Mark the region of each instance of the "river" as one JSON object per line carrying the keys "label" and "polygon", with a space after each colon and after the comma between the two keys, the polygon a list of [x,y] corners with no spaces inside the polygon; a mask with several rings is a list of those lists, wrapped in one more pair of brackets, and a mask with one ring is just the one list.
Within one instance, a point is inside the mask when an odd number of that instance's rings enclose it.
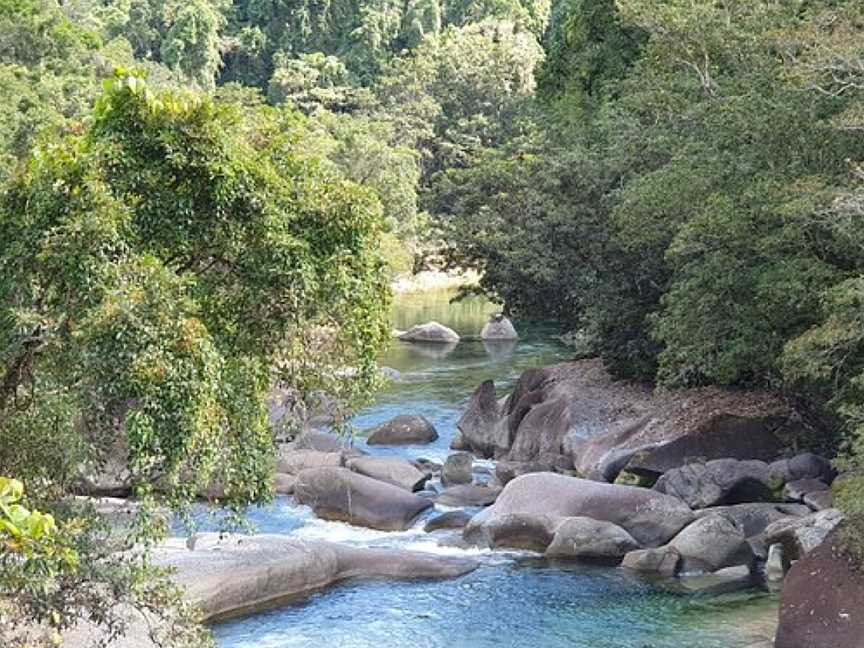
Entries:
{"label": "river", "polygon": [[[286,606],[217,624],[213,629],[219,648],[666,648],[741,648],[766,637],[776,605],[775,598],[757,590],[721,595],[694,594],[674,585],[645,581],[620,569],[551,562],[527,553],[457,548],[453,532],[422,533],[427,514],[409,531],[386,533],[316,519],[307,508],[281,497],[271,506],[250,511],[249,518],[259,531],[371,546],[384,546],[477,557],[482,565],[477,571],[454,581],[394,583],[384,582],[349,583]],[[368,448],[360,436],[356,445],[376,454],[391,454],[444,461],[462,404],[481,381],[492,377],[503,393],[525,369],[567,359],[567,350],[554,338],[555,326],[517,322],[522,338],[517,345],[484,345],[477,335],[494,306],[479,297],[450,305],[448,292],[399,295],[393,311],[393,327],[406,330],[412,324],[435,320],[452,327],[465,338],[455,348],[421,348],[397,342],[381,357],[381,364],[400,371],[401,379],[390,384],[353,423],[361,431],[403,413],[422,413],[434,423],[441,437],[433,445],[398,448]]]}

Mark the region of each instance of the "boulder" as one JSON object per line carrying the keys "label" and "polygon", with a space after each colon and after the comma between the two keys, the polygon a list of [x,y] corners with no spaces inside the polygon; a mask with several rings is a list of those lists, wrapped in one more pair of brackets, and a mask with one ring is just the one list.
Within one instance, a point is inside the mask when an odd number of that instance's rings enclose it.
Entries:
{"label": "boulder", "polygon": [[329,453],[337,453],[342,451],[349,447],[349,443],[347,439],[341,439],[335,435],[318,430],[307,430],[293,442],[293,449],[298,450],[314,450]]}
{"label": "boulder", "polygon": [[555,530],[553,539],[545,551],[546,556],[552,558],[567,558],[581,560],[619,562],[624,555],[639,548],[638,543],[623,529],[617,525],[582,517],[564,518]]}
{"label": "boulder", "polygon": [[325,452],[308,449],[280,449],[276,464],[276,472],[297,475],[302,471],[310,468],[331,467],[336,467],[344,465],[344,455],[340,452]]}
{"label": "boulder", "polygon": [[327,467],[303,470],[298,476],[295,491],[295,497],[299,503],[310,506],[319,518],[342,521],[361,526],[384,530],[403,530],[409,527],[418,514],[432,506],[432,502],[407,492],[399,487],[358,474],[345,468]]}
{"label": "boulder", "polygon": [[767,547],[778,543],[783,546],[786,559],[790,561],[799,560],[822,543],[831,531],[842,522],[842,513],[836,509],[827,509],[803,517],[780,520],[768,526],[759,538]]}
{"label": "boulder", "polygon": [[771,503],[747,503],[730,506],[722,506],[694,511],[695,515],[700,518],[711,515],[722,515],[728,518],[741,528],[746,538],[751,538],[760,534],[771,524],[780,520],[792,519],[809,515],[811,511],[806,506],[795,504]]}
{"label": "boulder", "polygon": [[509,429],[506,423],[499,414],[495,387],[493,381],[487,380],[480,385],[472,395],[464,412],[457,423],[461,448],[471,451],[482,457],[489,458],[501,456],[509,450],[512,440],[509,435]]}
{"label": "boulder", "polygon": [[289,495],[293,495],[296,485],[296,476],[277,472],[274,476],[274,491],[278,494]]}
{"label": "boulder", "polygon": [[675,576],[679,571],[682,558],[677,549],[668,545],[663,547],[654,548],[631,551],[625,555],[622,561],[622,567],[634,571],[647,574],[654,574],[667,577]]}
{"label": "boulder", "polygon": [[509,515],[546,516],[559,521],[568,517],[586,517],[615,524],[623,528],[642,546],[658,546],[666,543],[694,518],[692,511],[678,499],[646,489],[595,482],[553,473],[530,473],[512,480],[506,485],[493,506],[474,517],[466,529],[466,537],[482,535],[482,528],[500,517]]}
{"label": "boulder", "polygon": [[765,576],[767,581],[772,582],[778,582],[782,581],[788,568],[788,563],[784,555],[783,544],[774,544],[769,547],[768,554],[765,566]]}
{"label": "boulder", "polygon": [[506,341],[518,339],[518,334],[510,320],[502,314],[494,314],[484,326],[481,332],[480,336],[482,340],[502,340]]}
{"label": "boulder", "polygon": [[546,550],[553,540],[555,530],[562,519],[555,516],[519,513],[485,516],[489,509],[473,517],[463,531],[464,538],[474,544],[496,548],[502,547],[535,551],[541,553]]}
{"label": "boulder", "polygon": [[470,484],[473,480],[473,459],[470,453],[461,452],[461,453],[452,454],[447,457],[442,469],[441,481],[445,486],[457,484]]}
{"label": "boulder", "polygon": [[701,571],[713,572],[723,568],[741,565],[750,565],[754,559],[754,555],[741,527],[725,516],[717,514],[700,518],[685,528],[671,541],[670,546],[678,551],[682,557],[681,569],[686,572]]}
{"label": "boulder", "polygon": [[441,471],[442,465],[431,460],[422,457],[414,460],[412,463],[416,468],[427,475],[431,478],[436,473]]}
{"label": "boulder", "polygon": [[182,542],[167,543],[153,552],[156,565],[177,569],[175,579],[184,586],[187,600],[197,605],[206,621],[253,610],[273,602],[306,595],[347,579],[382,578],[410,579],[458,577],[478,567],[475,561],[397,550],[360,548],[319,541],[302,541],[279,535],[239,536],[222,536],[218,534],[203,534],[203,538],[189,551]]}
{"label": "boulder", "polygon": [[435,517],[428,521],[424,527],[425,533],[430,533],[437,530],[446,529],[463,529],[471,519],[469,515],[461,510],[452,510],[444,513]]}
{"label": "boulder", "polygon": [[501,461],[496,464],[495,469],[495,475],[498,480],[503,486],[517,477],[525,474],[541,472],[553,472],[552,466],[538,461],[528,462],[519,462]]}
{"label": "boulder", "polygon": [[770,465],[771,471],[781,483],[791,482],[808,479],[818,479],[830,484],[835,476],[834,468],[828,460],[812,453],[804,453],[791,458],[774,461]]}
{"label": "boulder", "polygon": [[781,456],[787,445],[784,435],[790,433],[785,430],[788,420],[777,416],[758,417],[745,417],[728,414],[720,414],[710,418],[692,432],[634,456],[627,466],[627,470],[636,474],[658,477],[666,472],[696,461],[707,462],[717,459],[759,460],[769,462]]}
{"label": "boulder", "polygon": [[367,445],[416,445],[432,443],[438,439],[437,431],[430,421],[421,415],[400,415],[374,429],[367,438]]}
{"label": "boulder", "polygon": [[820,511],[832,508],[834,507],[834,498],[833,493],[829,490],[809,492],[804,497],[804,503],[811,509],[815,511]]}
{"label": "boulder", "polygon": [[451,329],[435,321],[429,323],[412,326],[409,330],[398,335],[399,340],[410,342],[431,343],[437,343],[448,344],[460,341],[459,335]]}
{"label": "boulder", "polygon": [[470,451],[471,447],[467,443],[461,433],[457,431],[457,432],[453,437],[450,444],[450,449],[460,451]]}
{"label": "boulder", "polygon": [[710,461],[706,463],[694,463],[671,469],[660,477],[654,487],[656,491],[680,498],[693,508],[697,508],[753,502],[770,501],[774,499],[768,464],[757,460],[741,461],[727,458]]}
{"label": "boulder", "polygon": [[864,615],[860,614],[864,606],[864,572],[856,560],[847,555],[837,531],[826,537],[824,542],[792,566],[787,575],[782,589],[778,631],[775,640],[775,648],[861,648],[864,643]]}
{"label": "boulder", "polygon": [[794,481],[786,483],[783,489],[783,496],[786,500],[796,502],[803,502],[808,494],[812,493],[828,491],[831,487],[820,479],[809,478]]}
{"label": "boulder", "polygon": [[459,485],[446,488],[436,497],[436,502],[441,505],[454,507],[477,506],[488,506],[494,503],[501,492],[500,489],[487,486],[477,485]]}
{"label": "boulder", "polygon": [[429,478],[428,474],[424,473],[407,460],[397,457],[365,456],[351,459],[347,461],[346,466],[351,470],[358,473],[396,486],[410,492],[422,490]]}

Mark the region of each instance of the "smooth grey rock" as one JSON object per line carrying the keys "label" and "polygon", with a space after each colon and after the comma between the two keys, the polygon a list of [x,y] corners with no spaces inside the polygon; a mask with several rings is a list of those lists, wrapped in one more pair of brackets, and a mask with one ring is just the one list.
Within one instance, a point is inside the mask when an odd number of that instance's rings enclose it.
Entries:
{"label": "smooth grey rock", "polygon": [[487,379],[473,393],[465,410],[457,423],[460,436],[462,449],[469,450],[485,458],[491,458],[502,455],[509,450],[512,440],[506,418],[502,417],[499,413],[495,387],[493,381]]}
{"label": "smooth grey rock", "polygon": [[473,460],[472,455],[466,452],[452,454],[447,457],[442,469],[441,481],[445,486],[461,484],[470,484],[473,480]]}
{"label": "smooth grey rock", "polygon": [[296,486],[296,476],[283,473],[276,473],[274,476],[274,491],[278,494],[289,495],[293,494]]}
{"label": "smooth grey rock", "polygon": [[804,503],[811,509],[815,511],[820,511],[832,508],[834,507],[834,500],[833,493],[829,490],[825,490],[808,493],[804,498]]}
{"label": "smooth grey rock", "polygon": [[541,472],[553,472],[552,466],[538,461],[526,462],[499,461],[495,467],[495,475],[501,484],[505,485],[517,477],[525,474]]}
{"label": "smooth grey rock", "polygon": [[473,517],[463,532],[465,539],[474,544],[495,548],[503,547],[541,552],[545,551],[551,543],[554,537],[554,533],[561,520],[554,516],[518,513],[492,516],[482,524],[475,524],[476,519],[484,516],[485,511]]}
{"label": "smooth grey rock", "polygon": [[498,517],[516,514],[527,516],[546,516],[559,520],[569,517],[586,517],[615,524],[623,528],[642,546],[658,546],[664,544],[694,518],[692,511],[680,500],[648,489],[602,483],[551,473],[532,473],[518,477],[507,484],[492,507],[474,517],[466,529],[467,538]]}
{"label": "smooth grey rock", "polygon": [[358,473],[396,486],[410,492],[422,490],[429,478],[428,474],[424,473],[407,460],[397,457],[365,456],[348,460],[346,466],[351,470]]}
{"label": "smooth grey rock", "polygon": [[799,502],[803,501],[808,494],[817,492],[828,491],[830,487],[826,483],[819,479],[809,478],[786,483],[783,489],[783,494],[784,498],[790,501]]}
{"label": "smooth grey rock", "polygon": [[431,343],[441,343],[446,344],[460,341],[460,337],[455,331],[435,321],[427,323],[413,326],[407,331],[397,336],[399,340],[410,342]]}
{"label": "smooth grey rock", "polygon": [[677,549],[668,545],[663,547],[631,551],[624,556],[622,563],[622,567],[641,573],[652,574],[669,577],[675,576],[679,570],[682,558]]}
{"label": "smooth grey rock", "polygon": [[776,477],[780,485],[790,482],[806,479],[819,479],[829,484],[833,479],[835,472],[830,462],[826,459],[812,453],[804,453],[788,459],[781,459],[770,463],[770,470]]}
{"label": "smooth grey rock", "polygon": [[332,434],[318,430],[307,430],[293,442],[293,449],[298,450],[313,450],[330,453],[338,453],[350,446],[348,439],[340,438]]}
{"label": "smooth grey rock", "polygon": [[671,541],[670,546],[678,550],[683,559],[682,570],[686,572],[699,571],[713,572],[726,567],[751,564],[754,558],[753,551],[747,541],[741,528],[725,516],[714,515],[701,518],[689,525]]}
{"label": "smooth grey rock", "polygon": [[581,560],[606,561],[618,562],[627,553],[640,547],[629,533],[617,525],[582,517],[573,517],[562,520],[555,530],[552,541],[545,551],[546,556],[552,558],[567,558]]}
{"label": "smooth grey rock", "polygon": [[487,486],[475,485],[468,484],[449,487],[445,489],[437,496],[436,503],[446,506],[458,507],[471,506],[488,506],[494,503],[501,492],[499,489]]}
{"label": "smooth grey rock", "polygon": [[785,558],[790,561],[799,560],[822,543],[829,534],[843,519],[842,513],[836,509],[827,509],[804,517],[778,521],[768,526],[761,536],[763,542],[768,546],[779,543],[783,545]]}
{"label": "smooth grey rock", "polygon": [[656,491],[678,497],[694,508],[705,508],[715,506],[764,501],[770,501],[774,499],[768,464],[755,460],[718,459],[704,463],[693,463],[671,470],[660,477],[654,487]]}
{"label": "smooth grey rock", "polygon": [[710,515],[720,514],[729,518],[736,524],[741,527],[746,537],[750,538],[761,534],[768,525],[779,520],[795,517],[801,517],[811,514],[810,509],[806,506],[798,504],[778,503],[749,503],[729,506],[714,507],[693,511],[697,517],[704,517]]}
{"label": "smooth grey rock", "polygon": [[424,530],[427,533],[442,529],[461,529],[465,527],[471,518],[468,514],[461,510],[455,510],[446,512],[433,518],[426,523]]}
{"label": "smooth grey rock", "polygon": [[400,415],[374,429],[367,438],[367,445],[416,445],[432,443],[438,439],[437,431],[431,422],[422,415]]}
{"label": "smooth grey rock", "polygon": [[785,559],[783,545],[777,543],[771,545],[768,550],[768,555],[765,567],[765,573],[766,579],[770,582],[777,582],[782,581],[788,568],[788,565]]}
{"label": "smooth grey rock", "polygon": [[392,485],[351,471],[346,468],[326,467],[303,470],[298,476],[295,492],[295,497],[299,503],[310,506],[317,515],[324,519],[343,521],[353,524],[383,530],[404,530],[410,526],[419,513],[431,507],[432,502]]}
{"label": "smooth grey rock", "polygon": [[492,316],[482,329],[480,336],[482,340],[499,340],[508,341],[518,339],[518,334],[509,318],[501,314],[497,314]]}
{"label": "smooth grey rock", "polygon": [[307,468],[332,467],[344,466],[344,456],[339,452],[325,452],[308,449],[292,449],[286,450],[280,449],[276,464],[276,471],[284,474],[296,475]]}
{"label": "smooth grey rock", "polygon": [[270,602],[309,594],[346,579],[369,578],[413,579],[418,578],[453,578],[467,573],[478,567],[475,561],[396,550],[360,548],[319,541],[303,541],[280,535],[238,536],[223,537],[218,534],[202,534],[206,537],[191,551],[182,545],[165,545],[154,551],[154,560],[158,565],[176,569],[175,580],[185,587],[186,598],[199,607],[206,621],[258,608]]}

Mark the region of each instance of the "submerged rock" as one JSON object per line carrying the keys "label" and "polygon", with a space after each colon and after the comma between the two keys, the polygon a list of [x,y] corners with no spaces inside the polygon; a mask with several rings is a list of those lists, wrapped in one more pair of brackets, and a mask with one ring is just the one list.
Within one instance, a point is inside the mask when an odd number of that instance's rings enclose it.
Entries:
{"label": "submerged rock", "polygon": [[432,506],[432,501],[417,496],[398,487],[351,471],[346,468],[326,467],[304,470],[298,476],[295,491],[297,502],[311,507],[316,515],[324,519],[342,521],[361,526],[384,530],[404,530],[410,526],[418,514]]}
{"label": "submerged rock", "polygon": [[421,415],[400,415],[374,429],[367,438],[367,445],[416,445],[432,443],[438,439],[438,434],[433,424]]}

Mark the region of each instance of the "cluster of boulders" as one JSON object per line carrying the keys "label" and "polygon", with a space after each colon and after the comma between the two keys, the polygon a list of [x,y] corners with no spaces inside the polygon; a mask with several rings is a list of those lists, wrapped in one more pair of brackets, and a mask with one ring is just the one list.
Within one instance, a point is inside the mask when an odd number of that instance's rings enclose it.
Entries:
{"label": "cluster of boulders", "polygon": [[[396,338],[402,341],[418,344],[431,344],[454,345],[460,341],[460,336],[450,328],[437,322],[433,321],[427,323],[415,325],[406,331],[395,331]],[[480,339],[486,341],[508,341],[517,340],[519,336],[511,320],[502,314],[498,313],[492,315],[480,332]]]}

